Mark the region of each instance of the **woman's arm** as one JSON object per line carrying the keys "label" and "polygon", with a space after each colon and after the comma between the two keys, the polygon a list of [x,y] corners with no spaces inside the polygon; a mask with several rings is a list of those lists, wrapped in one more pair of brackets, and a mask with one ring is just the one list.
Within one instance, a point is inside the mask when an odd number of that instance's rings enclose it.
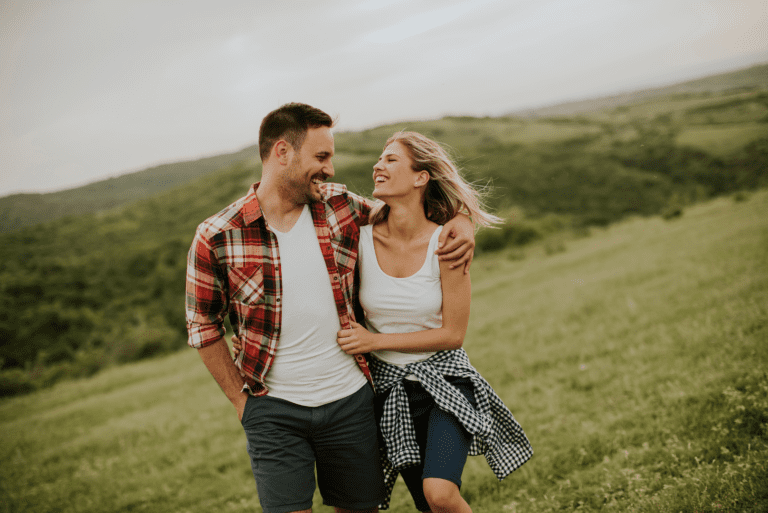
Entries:
{"label": "woman's arm", "polygon": [[465,274],[463,267],[450,268],[451,261],[440,261],[440,273],[443,298],[442,313],[442,327],[410,333],[396,334],[373,334],[357,323],[352,323],[352,329],[338,331],[337,341],[345,353],[352,355],[381,350],[387,350],[405,352],[424,352],[457,349],[462,346],[469,319],[471,295],[471,283],[469,274]]}

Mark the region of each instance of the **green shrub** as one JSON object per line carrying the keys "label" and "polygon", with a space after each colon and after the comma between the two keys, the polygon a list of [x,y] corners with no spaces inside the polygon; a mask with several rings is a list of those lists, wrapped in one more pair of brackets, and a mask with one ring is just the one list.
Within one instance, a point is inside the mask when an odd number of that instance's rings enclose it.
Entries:
{"label": "green shrub", "polygon": [[520,222],[516,223],[511,223],[502,227],[503,238],[507,245],[513,245],[517,246],[524,245],[541,238],[542,234],[538,228],[526,222]]}
{"label": "green shrub", "polygon": [[681,217],[683,214],[683,201],[678,193],[674,193],[670,198],[666,206],[662,209],[661,214],[662,218],[666,220],[672,220]]}
{"label": "green shrub", "polygon": [[149,326],[150,325],[136,326],[127,333],[110,348],[113,358],[119,363],[134,361],[168,352],[179,347],[179,337],[178,332],[167,326],[160,324]]}
{"label": "green shrub", "polygon": [[21,369],[14,368],[0,371],[0,397],[16,395],[32,392],[37,388],[28,373]]}
{"label": "green shrub", "polygon": [[662,218],[666,220],[670,220],[678,218],[683,215],[683,208],[679,205],[668,205],[661,213]]}
{"label": "green shrub", "polygon": [[480,252],[486,252],[497,251],[506,247],[506,243],[503,231],[498,228],[484,228],[477,232],[475,240],[476,246]]}
{"label": "green shrub", "polygon": [[743,202],[748,200],[749,199],[749,195],[747,192],[743,191],[739,191],[733,194],[733,201],[738,203],[739,202]]}
{"label": "green shrub", "polygon": [[547,240],[544,244],[544,250],[547,255],[552,255],[565,252],[567,249],[565,243],[561,237],[555,237]]}

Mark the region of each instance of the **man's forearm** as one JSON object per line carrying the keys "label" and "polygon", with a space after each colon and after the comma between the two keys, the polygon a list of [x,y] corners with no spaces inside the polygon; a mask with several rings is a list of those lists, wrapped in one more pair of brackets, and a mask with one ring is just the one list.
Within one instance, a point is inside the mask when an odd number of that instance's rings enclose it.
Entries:
{"label": "man's forearm", "polygon": [[244,404],[247,397],[242,391],[244,381],[233,361],[226,342],[223,337],[216,342],[198,350],[202,361],[225,394],[241,415]]}

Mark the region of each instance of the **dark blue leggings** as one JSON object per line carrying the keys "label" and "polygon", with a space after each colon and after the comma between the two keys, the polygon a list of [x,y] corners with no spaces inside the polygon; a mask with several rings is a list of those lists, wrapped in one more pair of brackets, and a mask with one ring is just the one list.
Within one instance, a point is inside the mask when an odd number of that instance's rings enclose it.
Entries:
{"label": "dark blue leggings", "polygon": [[[416,507],[419,511],[426,511],[430,509],[423,492],[423,478],[438,478],[450,481],[460,487],[463,469],[466,462],[472,437],[453,415],[442,410],[435,404],[434,400],[418,381],[403,380],[409,402],[409,406],[413,420],[416,438],[420,450],[421,464],[401,470],[401,474],[414,500]],[[449,382],[466,397],[471,404],[476,407],[472,384],[468,378],[445,377]],[[380,418],[384,402],[389,394],[385,392],[376,397],[377,417]]]}

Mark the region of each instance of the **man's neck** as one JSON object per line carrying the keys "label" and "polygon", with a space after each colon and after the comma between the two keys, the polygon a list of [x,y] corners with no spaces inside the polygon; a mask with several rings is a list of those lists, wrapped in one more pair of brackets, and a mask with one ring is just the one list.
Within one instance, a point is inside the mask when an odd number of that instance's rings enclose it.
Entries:
{"label": "man's neck", "polygon": [[262,182],[256,191],[256,193],[262,213],[268,225],[273,228],[281,232],[289,232],[293,227],[300,216],[305,204],[295,202],[284,197],[277,188],[271,182]]}

